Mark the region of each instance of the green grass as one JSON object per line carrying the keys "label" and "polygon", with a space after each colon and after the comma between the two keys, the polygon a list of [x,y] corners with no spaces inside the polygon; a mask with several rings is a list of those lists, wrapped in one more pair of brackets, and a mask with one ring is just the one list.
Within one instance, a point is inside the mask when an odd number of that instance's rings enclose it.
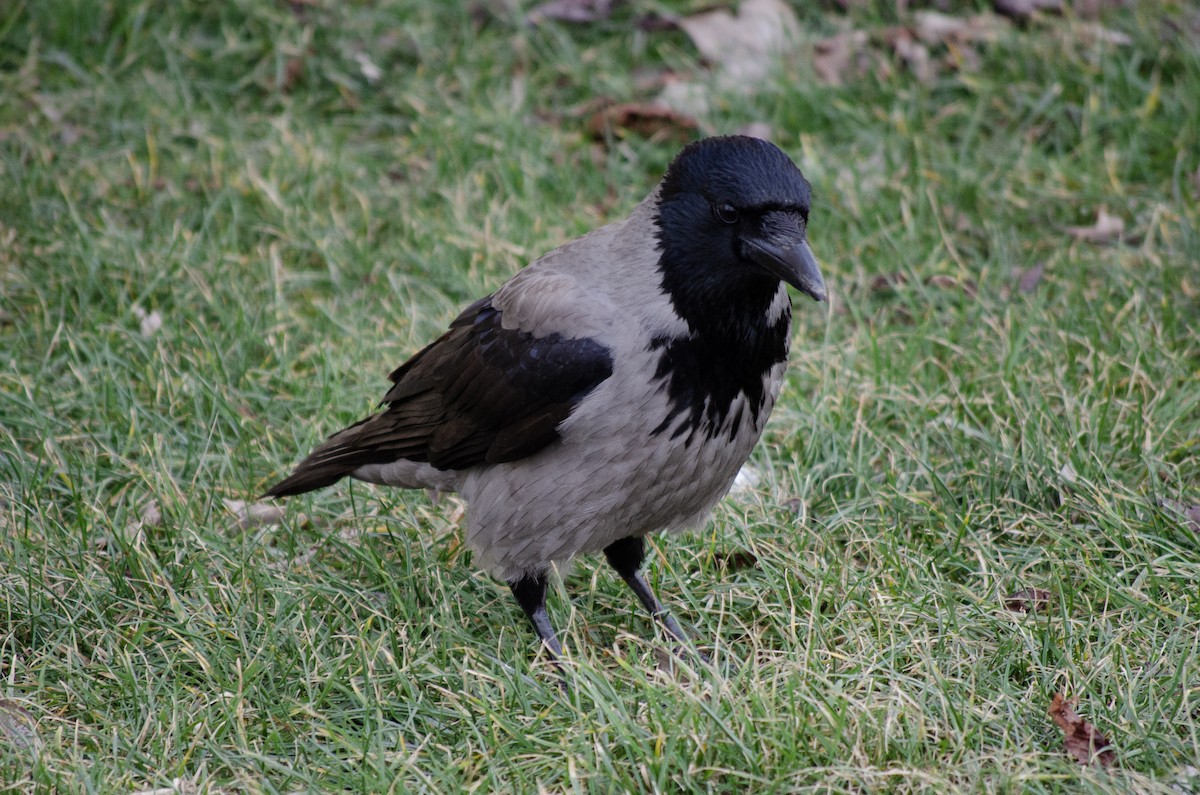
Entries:
{"label": "green grass", "polygon": [[[834,295],[831,312],[800,299],[787,390],[753,462],[763,475],[754,492],[726,501],[705,530],[657,542],[650,578],[715,660],[712,669],[659,672],[664,641],[617,580],[591,559],[579,562],[552,599],[574,687],[564,696],[505,586],[476,571],[459,540],[456,501],[348,484],[290,503],[283,524],[241,527],[223,500],[255,498],[320,438],[372,408],[391,368],[439,332],[460,308],[551,247],[626,212],[651,188],[677,147],[630,137],[597,154],[577,109],[595,97],[638,98],[638,69],[699,70],[682,33],[637,33],[632,21],[652,4],[630,2],[611,21],[584,28],[523,26],[519,15],[482,13],[465,3],[226,2],[14,2],[0,6],[0,700],[0,787],[12,790],[127,792],[176,785],[186,791],[1198,792],[1200,748],[1200,558],[1199,533],[1159,501],[1200,503],[1200,24],[1188,4],[1156,0],[1106,12],[1101,22],[1132,37],[1130,46],[1096,44],[1070,20],[1048,18],[979,48],[980,67],[920,83],[905,69],[818,86],[801,51],[760,94],[716,94],[707,133],[766,120],[815,185],[811,236]],[[1118,766],[1108,771],[1073,763],[1046,711],[1060,690],[1117,745]],[[817,32],[887,23],[896,9],[868,4],[848,16],[806,7],[803,24]],[[1091,224],[1102,206],[1126,221],[1127,241],[1105,247],[1074,241],[1064,227]],[[1003,597],[1028,586],[1053,592],[1046,615],[1006,611]],[[1046,275],[1031,293],[1019,292],[1017,271],[1042,263]],[[739,550],[757,556],[757,566],[728,572],[718,561]],[[359,52],[385,72],[377,84],[364,78]],[[163,328],[144,336],[141,316],[157,311]],[[36,726],[33,746],[13,725]],[[142,521],[152,500],[163,520]]]}

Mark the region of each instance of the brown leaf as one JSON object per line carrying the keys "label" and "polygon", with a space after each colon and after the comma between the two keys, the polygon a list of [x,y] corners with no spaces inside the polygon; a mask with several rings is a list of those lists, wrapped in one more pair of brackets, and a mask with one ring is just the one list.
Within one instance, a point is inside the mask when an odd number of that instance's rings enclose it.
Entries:
{"label": "brown leaf", "polygon": [[769,141],[772,139],[773,133],[771,125],[765,122],[751,122],[744,125],[737,130],[737,134]]}
{"label": "brown leaf", "polygon": [[39,745],[36,722],[32,716],[18,701],[11,699],[0,699],[0,740],[15,748],[22,749],[33,748]]}
{"label": "brown leaf", "polygon": [[1024,588],[1004,598],[1004,605],[1006,609],[1016,612],[1035,613],[1045,613],[1049,612],[1052,594],[1049,590],[1037,588]]}
{"label": "brown leaf", "polygon": [[284,510],[281,505],[261,502],[252,504],[242,500],[227,499],[223,501],[227,509],[235,515],[237,529],[243,530],[259,526],[280,523],[284,516]]}
{"label": "brown leaf", "polygon": [[717,554],[715,559],[719,568],[727,572],[733,572],[745,569],[757,567],[758,559],[754,554],[746,550],[736,550],[736,551]]}
{"label": "brown leaf", "polygon": [[1194,532],[1200,533],[1200,504],[1191,505],[1189,506],[1177,501],[1168,499],[1160,501],[1163,506],[1181,514]]}
{"label": "brown leaf", "polygon": [[838,34],[818,41],[814,43],[813,69],[818,79],[827,85],[838,86],[843,84],[847,77],[864,74],[870,70],[870,58],[867,48],[869,37],[865,31],[856,30]]}
{"label": "brown leaf", "polygon": [[919,11],[914,15],[913,32],[923,42],[928,45],[939,44],[954,46],[978,42],[987,42],[995,40],[1008,31],[1010,26],[997,16],[988,14],[978,14],[962,17],[948,15],[933,11]]}
{"label": "brown leaf", "polygon": [[889,37],[892,48],[896,55],[909,69],[921,83],[931,83],[937,76],[936,69],[932,61],[927,47],[905,28],[899,28],[894,35]]}
{"label": "brown leaf", "polygon": [[684,143],[691,140],[699,126],[696,119],[664,105],[653,103],[625,103],[606,107],[594,113],[588,123],[588,130],[592,137],[598,140],[607,140],[611,138],[621,138],[631,134],[657,141],[669,141]]}
{"label": "brown leaf", "polygon": [[723,9],[708,11],[680,19],[678,24],[689,36],[704,59],[717,66],[725,78],[745,88],[753,86],[767,76],[779,55],[787,50],[798,38],[800,27],[794,11],[782,0],[742,0],[736,16]]}
{"label": "brown leaf", "polygon": [[1110,741],[1094,726],[1075,713],[1074,702],[1069,701],[1060,693],[1055,693],[1048,714],[1065,735],[1064,747],[1068,754],[1081,764],[1109,767],[1117,760]]}
{"label": "brown leaf", "polygon": [[610,17],[614,6],[613,0],[549,0],[540,4],[530,11],[526,18],[530,24],[537,25],[549,20],[573,24],[585,24],[604,20]]}
{"label": "brown leaf", "polygon": [[1017,271],[1018,288],[1021,293],[1028,294],[1034,292],[1042,280],[1045,270],[1045,262],[1038,262],[1033,267]]}
{"label": "brown leaf", "polygon": [[1048,12],[1058,14],[1062,13],[1062,0],[993,0],[993,8],[996,13],[1019,22],[1026,22],[1037,12]]}
{"label": "brown leaf", "polygon": [[1121,239],[1123,235],[1125,226],[1123,219],[1118,216],[1110,214],[1103,207],[1098,210],[1096,223],[1091,226],[1069,226],[1065,229],[1070,235],[1078,240],[1099,245],[1112,243]]}

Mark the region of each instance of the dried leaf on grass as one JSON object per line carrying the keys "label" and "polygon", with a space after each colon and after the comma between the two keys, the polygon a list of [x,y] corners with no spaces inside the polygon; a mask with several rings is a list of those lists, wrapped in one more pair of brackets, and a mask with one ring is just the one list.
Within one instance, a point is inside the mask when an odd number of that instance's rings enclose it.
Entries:
{"label": "dried leaf on grass", "polygon": [[1018,290],[1024,294],[1029,294],[1035,291],[1041,282],[1045,271],[1045,262],[1038,262],[1032,268],[1017,270],[1017,276]]}
{"label": "dried leaf on grass", "polygon": [[1116,756],[1111,743],[1099,730],[1076,713],[1073,702],[1068,700],[1060,693],[1055,693],[1052,699],[1049,715],[1065,735],[1064,748],[1071,757],[1081,764],[1109,767],[1115,763]]}
{"label": "dried leaf on grass", "polygon": [[672,141],[683,143],[691,141],[699,125],[695,118],[662,104],[652,103],[623,103],[602,108],[594,113],[588,123],[588,131],[596,140],[605,140],[633,134],[656,141]]}
{"label": "dried leaf on grass", "polygon": [[1045,12],[1058,14],[1062,12],[1062,0],[993,0],[993,9],[999,14],[1019,22],[1026,22],[1037,12]]}
{"label": "dried leaf on grass", "polygon": [[1200,504],[1189,505],[1173,500],[1165,499],[1161,501],[1162,505],[1182,515],[1184,519],[1194,532],[1200,533]]}
{"label": "dried leaf on grass", "polygon": [[1024,588],[1013,593],[1004,598],[1004,605],[1006,609],[1016,612],[1035,613],[1045,613],[1049,612],[1052,594],[1049,590],[1037,588]]}
{"label": "dried leaf on grass", "polygon": [[0,740],[15,748],[22,749],[35,748],[40,744],[36,722],[32,716],[18,701],[11,699],[0,699]]}
{"label": "dried leaf on grass", "polygon": [[255,503],[248,503],[244,500],[232,499],[224,499],[225,508],[235,515],[237,528],[243,530],[264,525],[281,523],[285,514],[282,505],[261,502]]}
{"label": "dried leaf on grass", "polygon": [[1099,245],[1112,243],[1120,240],[1124,233],[1125,225],[1123,219],[1107,212],[1106,208],[1099,208],[1096,222],[1090,226],[1069,226],[1065,229],[1071,236],[1078,240]]}
{"label": "dried leaf on grass", "polygon": [[814,45],[813,65],[814,71],[819,80],[828,85],[839,86],[845,82],[846,78],[864,75],[871,70],[871,59],[867,47],[870,38],[864,30],[853,30],[816,41]]}
{"label": "dried leaf on grass", "polygon": [[715,560],[719,568],[726,572],[735,572],[741,570],[757,567],[758,559],[753,553],[746,550],[736,550],[736,551],[721,553],[715,556]]}
{"label": "dried leaf on grass", "polygon": [[528,13],[526,20],[531,24],[537,25],[549,20],[574,24],[586,24],[604,20],[610,17],[614,6],[613,0],[549,0],[538,5]]}
{"label": "dried leaf on grass", "polygon": [[794,11],[781,0],[743,0],[736,16],[723,9],[704,12],[680,19],[677,23],[690,37],[703,58],[715,65],[725,77],[745,87],[767,76],[774,62],[798,37],[800,27]]}

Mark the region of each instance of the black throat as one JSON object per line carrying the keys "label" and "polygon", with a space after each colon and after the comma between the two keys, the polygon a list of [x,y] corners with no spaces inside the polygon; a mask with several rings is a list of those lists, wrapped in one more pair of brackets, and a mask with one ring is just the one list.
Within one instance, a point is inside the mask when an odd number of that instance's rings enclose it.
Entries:
{"label": "black throat", "polygon": [[[653,433],[657,435],[670,431],[672,438],[684,436],[687,445],[699,434],[714,439],[729,418],[738,394],[745,395],[745,403],[756,425],[767,398],[767,381],[771,368],[786,359],[790,337],[790,303],[773,319],[768,314],[781,286],[779,280],[763,272],[730,268],[724,263],[714,263],[715,267],[704,267],[697,251],[680,251],[667,244],[659,261],[663,290],[670,296],[674,309],[690,328],[685,336],[659,335],[652,340],[649,349],[661,351],[655,376],[666,390],[670,401],[670,411]],[[727,429],[731,439],[742,421],[740,406]]]}

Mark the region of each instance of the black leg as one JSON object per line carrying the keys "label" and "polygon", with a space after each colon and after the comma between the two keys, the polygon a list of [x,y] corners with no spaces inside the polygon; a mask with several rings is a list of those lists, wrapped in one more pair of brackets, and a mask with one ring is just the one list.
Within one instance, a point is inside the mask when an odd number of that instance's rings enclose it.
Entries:
{"label": "black leg", "polygon": [[672,636],[681,643],[688,643],[688,639],[675,619],[666,610],[659,601],[640,571],[645,555],[644,541],[642,537],[626,537],[611,544],[603,550],[609,563],[625,581],[652,617],[659,621]]}
{"label": "black leg", "polygon": [[562,650],[546,611],[546,602],[548,579],[545,572],[534,574],[527,574],[518,579],[509,581],[509,585],[515,598],[530,620],[537,634],[556,661],[561,656]]}

